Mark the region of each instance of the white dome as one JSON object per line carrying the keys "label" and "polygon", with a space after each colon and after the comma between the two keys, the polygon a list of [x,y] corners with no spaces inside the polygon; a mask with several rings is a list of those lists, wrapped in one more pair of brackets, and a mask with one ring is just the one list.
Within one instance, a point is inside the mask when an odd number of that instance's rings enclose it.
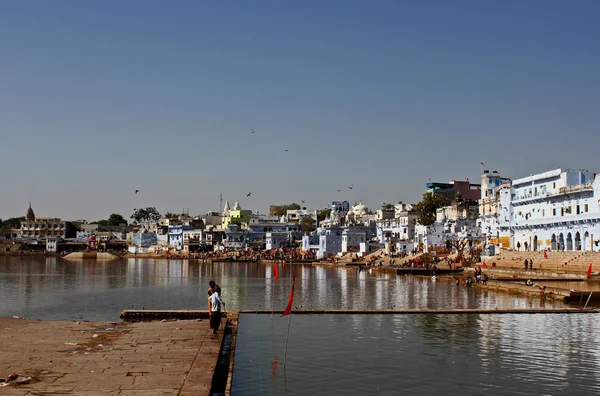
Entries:
{"label": "white dome", "polygon": [[368,207],[367,207],[361,203],[360,203],[352,207],[352,213],[356,216],[362,216],[368,214],[369,210]]}

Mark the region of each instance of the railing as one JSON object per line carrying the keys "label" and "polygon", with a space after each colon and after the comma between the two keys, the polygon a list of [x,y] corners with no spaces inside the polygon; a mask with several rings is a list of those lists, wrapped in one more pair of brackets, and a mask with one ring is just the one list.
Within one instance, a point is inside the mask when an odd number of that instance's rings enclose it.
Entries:
{"label": "railing", "polygon": [[585,184],[580,184],[572,186],[563,187],[559,188],[559,194],[567,194],[585,191],[592,191],[593,189],[592,184],[590,183],[583,183]]}

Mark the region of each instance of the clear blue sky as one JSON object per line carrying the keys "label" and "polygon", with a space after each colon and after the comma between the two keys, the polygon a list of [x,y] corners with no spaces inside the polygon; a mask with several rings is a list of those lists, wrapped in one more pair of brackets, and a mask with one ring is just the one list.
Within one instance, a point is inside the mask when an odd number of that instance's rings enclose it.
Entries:
{"label": "clear blue sky", "polygon": [[306,200],[307,207],[323,208],[335,199],[360,200],[372,207],[383,201],[418,202],[427,180],[479,180],[480,160],[490,169],[514,178],[558,167],[580,167],[600,172],[598,158],[600,114],[600,1],[348,1],[51,1],[0,1],[0,189],[0,218],[24,215],[30,200],[37,215],[98,220],[116,212],[129,217],[135,207],[156,206],[159,211],[189,209],[192,215],[218,209],[219,193],[231,202],[239,200],[243,208],[266,211],[269,204]]}

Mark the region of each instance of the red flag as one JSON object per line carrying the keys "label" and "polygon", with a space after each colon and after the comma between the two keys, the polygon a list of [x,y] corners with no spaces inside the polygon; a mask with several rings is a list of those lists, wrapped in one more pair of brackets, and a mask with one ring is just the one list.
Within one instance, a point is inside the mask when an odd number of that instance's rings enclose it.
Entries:
{"label": "red flag", "polygon": [[588,277],[592,275],[592,265],[591,263],[588,269],[587,275]]}
{"label": "red flag", "polygon": [[279,279],[279,275],[277,263],[275,261],[274,265],[273,270],[274,268],[274,276],[275,280],[278,280]]}
{"label": "red flag", "polygon": [[544,254],[544,258],[547,259],[548,259],[547,253],[545,249],[543,253]]}
{"label": "red flag", "polygon": [[485,261],[483,261],[483,265],[481,265],[485,268],[488,268],[487,263],[486,265]]}
{"label": "red flag", "polygon": [[293,299],[295,284],[295,278],[294,276],[292,280],[292,285],[291,290],[290,292],[287,306],[281,317],[291,314],[292,309]]}

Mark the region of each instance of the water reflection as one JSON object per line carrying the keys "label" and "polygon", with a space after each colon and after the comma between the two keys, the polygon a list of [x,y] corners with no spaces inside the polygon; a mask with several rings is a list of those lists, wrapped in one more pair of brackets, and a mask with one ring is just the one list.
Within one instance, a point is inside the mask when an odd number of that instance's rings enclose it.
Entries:
{"label": "water reflection", "polygon": [[299,315],[294,317],[288,353],[285,388],[270,386],[268,380],[275,366],[281,372],[281,361],[276,365],[273,357],[282,354],[287,320],[269,320],[267,315],[246,315],[241,315],[233,380],[232,395],[293,395],[316,394],[340,395],[355,394],[439,394],[450,395],[479,394],[503,395],[508,394],[565,394],[592,395],[600,392],[598,377],[600,359],[596,347],[599,341],[597,316],[589,314],[565,315],[356,315]]}
{"label": "water reflection", "polygon": [[58,259],[0,257],[0,316],[11,315],[48,319],[67,319],[83,317],[89,320],[116,320],[123,309],[205,309],[205,289],[212,278],[223,288],[223,296],[229,309],[282,309],[287,302],[292,276],[296,277],[296,290],[294,305],[303,309],[401,309],[424,308],[434,309],[453,308],[517,308],[538,307],[542,302],[537,298],[517,297],[457,286],[451,280],[440,278],[434,283],[429,277],[398,276],[394,274],[350,268],[303,265],[279,265],[279,280],[274,280],[273,266],[253,263],[222,263],[202,264],[195,261],[134,259],[104,262],[91,260],[75,262]]}

